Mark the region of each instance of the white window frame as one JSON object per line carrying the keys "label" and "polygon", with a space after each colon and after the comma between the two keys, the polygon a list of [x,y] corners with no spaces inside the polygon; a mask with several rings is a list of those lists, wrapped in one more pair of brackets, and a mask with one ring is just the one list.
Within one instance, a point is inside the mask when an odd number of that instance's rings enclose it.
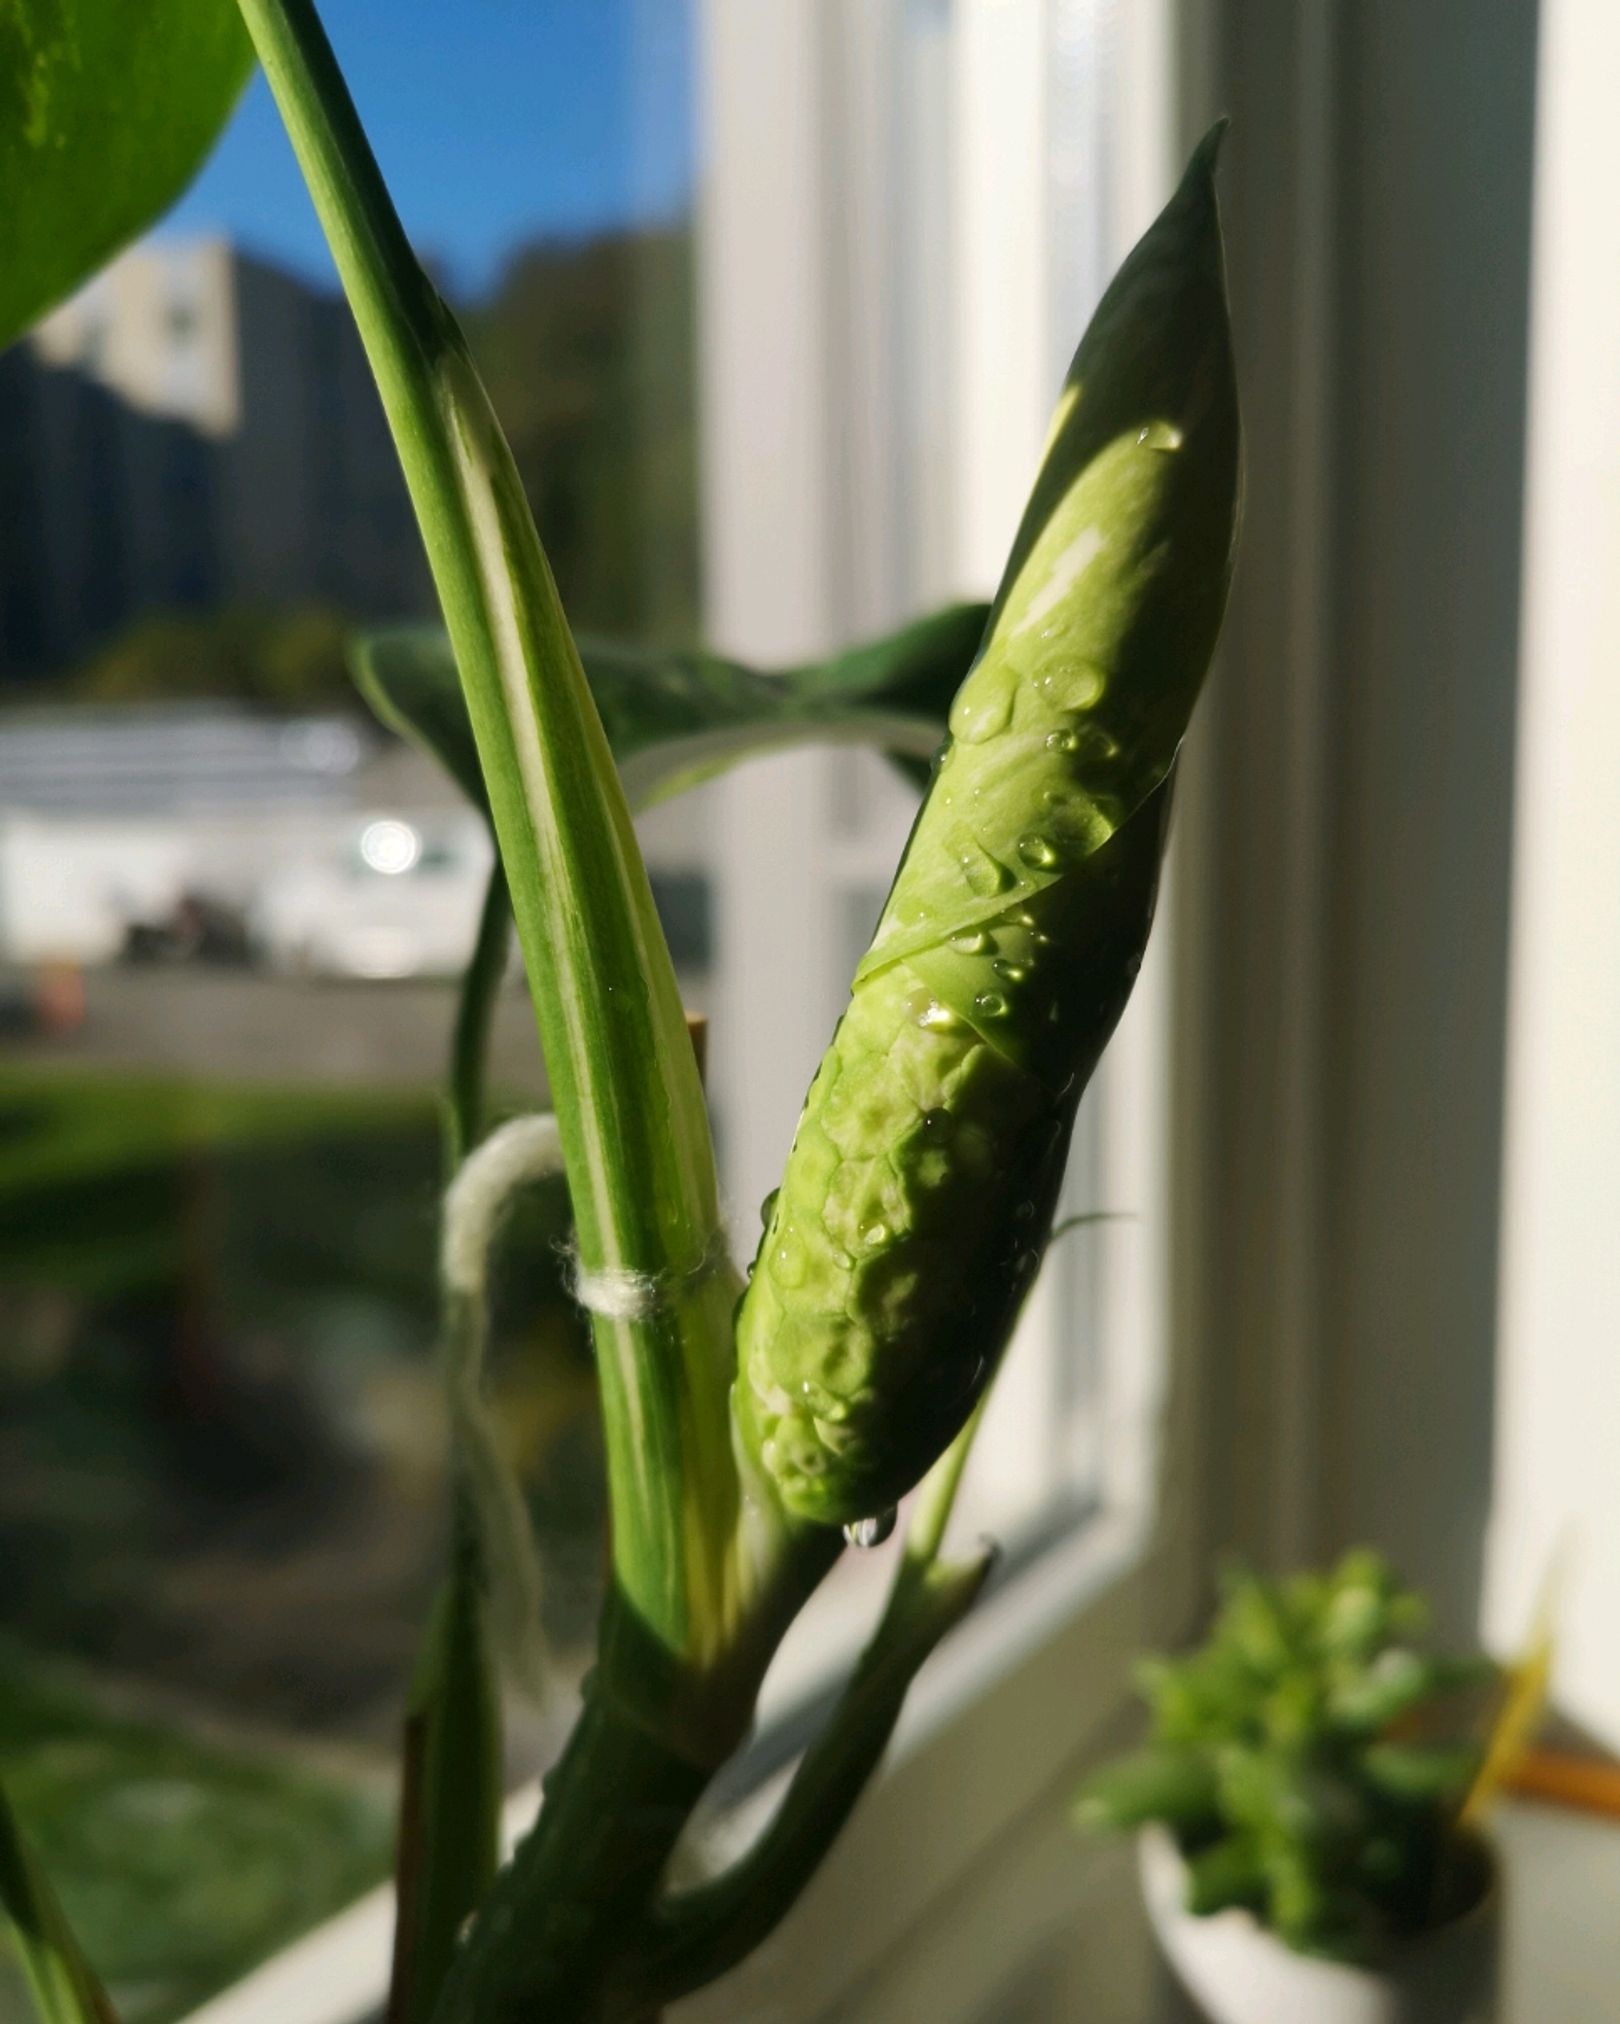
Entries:
{"label": "white window frame", "polygon": [[1620,1742],[1620,1512],[1613,1490],[1620,1412],[1613,1351],[1620,1328],[1620,1275],[1614,1268],[1614,1234],[1620,1212],[1620,884],[1613,754],[1620,734],[1620,604],[1615,595],[1615,557],[1620,554],[1620,398],[1613,367],[1620,345],[1620,266],[1590,258],[1603,192],[1620,172],[1620,134],[1606,87],[1620,64],[1620,14],[1568,0],[1541,0],[1523,615],[1519,688],[1494,1505],[1487,1588],[1487,1625],[1499,1650],[1520,1646],[1554,1568],[1558,1569],[1556,1687],[1559,1705],[1612,1747]]}
{"label": "white window frame", "polygon": [[1217,678],[1200,712],[1181,810],[1183,864],[1199,881],[1178,954],[1192,973],[1199,1018],[1186,1031],[1195,1058],[1176,1121],[1204,1151],[1189,1164],[1197,1205],[1179,1228],[1209,1366],[1220,1537],[1265,1563],[1293,1566],[1373,1541],[1432,1599],[1441,1635],[1459,1641],[1478,1635],[1497,1376],[1499,1227],[1519,633],[1538,16],[1556,1],[1380,7],[1252,0],[1188,0],[1205,36],[1212,99],[1234,119],[1222,183],[1249,479],[1241,550]]}

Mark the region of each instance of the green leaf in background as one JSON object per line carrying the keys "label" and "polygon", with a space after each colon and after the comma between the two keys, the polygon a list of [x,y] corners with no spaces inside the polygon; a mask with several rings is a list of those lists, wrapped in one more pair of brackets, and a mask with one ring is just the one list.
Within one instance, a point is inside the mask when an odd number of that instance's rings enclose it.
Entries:
{"label": "green leaf in background", "polygon": [[40,1866],[16,1825],[4,1793],[0,1789],[0,1899],[42,2024],[115,2024],[115,2013],[93,1970],[79,1948]]}
{"label": "green leaf in background", "polygon": [[1369,1747],[1362,1761],[1366,1778],[1379,1792],[1396,1802],[1418,1806],[1437,1804],[1459,1807],[1479,1769],[1483,1750],[1477,1740],[1458,1742],[1380,1742]]}
{"label": "green leaf in background", "polygon": [[225,0],[0,0],[0,347],[89,277],[125,243],[152,223],[179,196],[208,155],[250,72],[253,54],[236,9]]}
{"label": "green leaf in background", "polygon": [[[860,742],[888,751],[918,780],[942,734],[949,705],[980,643],[988,607],[965,602],[945,608],[890,635],[822,662],[767,673],[702,652],[663,653],[584,637],[579,642],[584,669],[631,804],[643,808],[764,752],[810,742]],[[446,634],[432,626],[406,626],[370,633],[357,641],[353,658],[357,684],[379,720],[431,752],[478,807],[488,806],[463,694]]]}
{"label": "green leaf in background", "polygon": [[1150,1820],[1161,1820],[1184,1832],[1198,1830],[1216,1815],[1217,1781],[1212,1766],[1195,1752],[1150,1746],[1104,1765],[1089,1779],[1074,1803],[1075,1823],[1090,1828],[1131,1828]]}

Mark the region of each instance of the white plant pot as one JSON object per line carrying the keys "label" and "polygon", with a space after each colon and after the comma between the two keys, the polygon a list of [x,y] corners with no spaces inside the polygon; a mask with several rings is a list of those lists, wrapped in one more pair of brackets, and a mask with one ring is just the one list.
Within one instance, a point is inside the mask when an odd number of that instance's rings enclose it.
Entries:
{"label": "white plant pot", "polygon": [[1494,2024],[1500,1930],[1500,1888],[1496,1877],[1470,1912],[1405,1946],[1396,1958],[1379,1969],[1351,1966],[1296,1954],[1246,1911],[1235,1909],[1198,1918],[1185,1910],[1186,1867],[1173,1836],[1161,1826],[1149,1826],[1139,1837],[1139,1869],[1145,1902],[1161,1948],[1185,1988],[1215,2024]]}

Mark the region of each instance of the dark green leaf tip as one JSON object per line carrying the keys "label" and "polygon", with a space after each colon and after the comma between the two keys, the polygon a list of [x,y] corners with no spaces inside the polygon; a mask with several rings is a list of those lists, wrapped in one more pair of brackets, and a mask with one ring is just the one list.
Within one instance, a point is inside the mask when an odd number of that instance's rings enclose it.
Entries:
{"label": "dark green leaf tip", "polygon": [[1212,124],[1194,152],[1192,163],[1211,176],[1217,166],[1222,147],[1231,124],[1230,116],[1222,114]]}
{"label": "dark green leaf tip", "polygon": [[1193,151],[1175,195],[1166,209],[1166,215],[1189,212],[1215,206],[1215,176],[1230,120],[1223,114],[1209,129]]}

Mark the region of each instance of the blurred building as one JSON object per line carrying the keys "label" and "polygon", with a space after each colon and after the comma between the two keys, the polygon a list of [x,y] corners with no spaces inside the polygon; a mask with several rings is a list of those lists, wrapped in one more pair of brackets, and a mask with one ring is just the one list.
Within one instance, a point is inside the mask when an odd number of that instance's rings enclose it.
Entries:
{"label": "blurred building", "polygon": [[[441,825],[463,807],[431,762],[372,733],[349,716],[268,717],[228,703],[12,710],[0,725],[0,962],[108,962],[128,952],[133,930],[172,919],[189,896],[246,914],[266,883],[323,857],[346,860],[370,817]],[[477,865],[471,868],[463,912],[477,908]]]}
{"label": "blurred building", "polygon": [[[60,962],[102,966],[131,956],[199,908],[240,925],[243,956],[272,971],[338,976],[395,977],[455,974],[470,952],[490,857],[486,828],[438,764],[351,714],[272,715],[221,701],[93,708],[20,708],[0,717],[0,967]],[[701,805],[686,800],[658,810],[642,825],[655,894],[682,977],[695,982],[711,968],[712,848]]]}
{"label": "blurred building", "polygon": [[385,424],[347,308],[339,301],[217,239],[137,246],[0,360],[0,672],[15,675],[66,663],[141,610],[320,601],[360,616],[386,617],[423,608],[426,570]]}

